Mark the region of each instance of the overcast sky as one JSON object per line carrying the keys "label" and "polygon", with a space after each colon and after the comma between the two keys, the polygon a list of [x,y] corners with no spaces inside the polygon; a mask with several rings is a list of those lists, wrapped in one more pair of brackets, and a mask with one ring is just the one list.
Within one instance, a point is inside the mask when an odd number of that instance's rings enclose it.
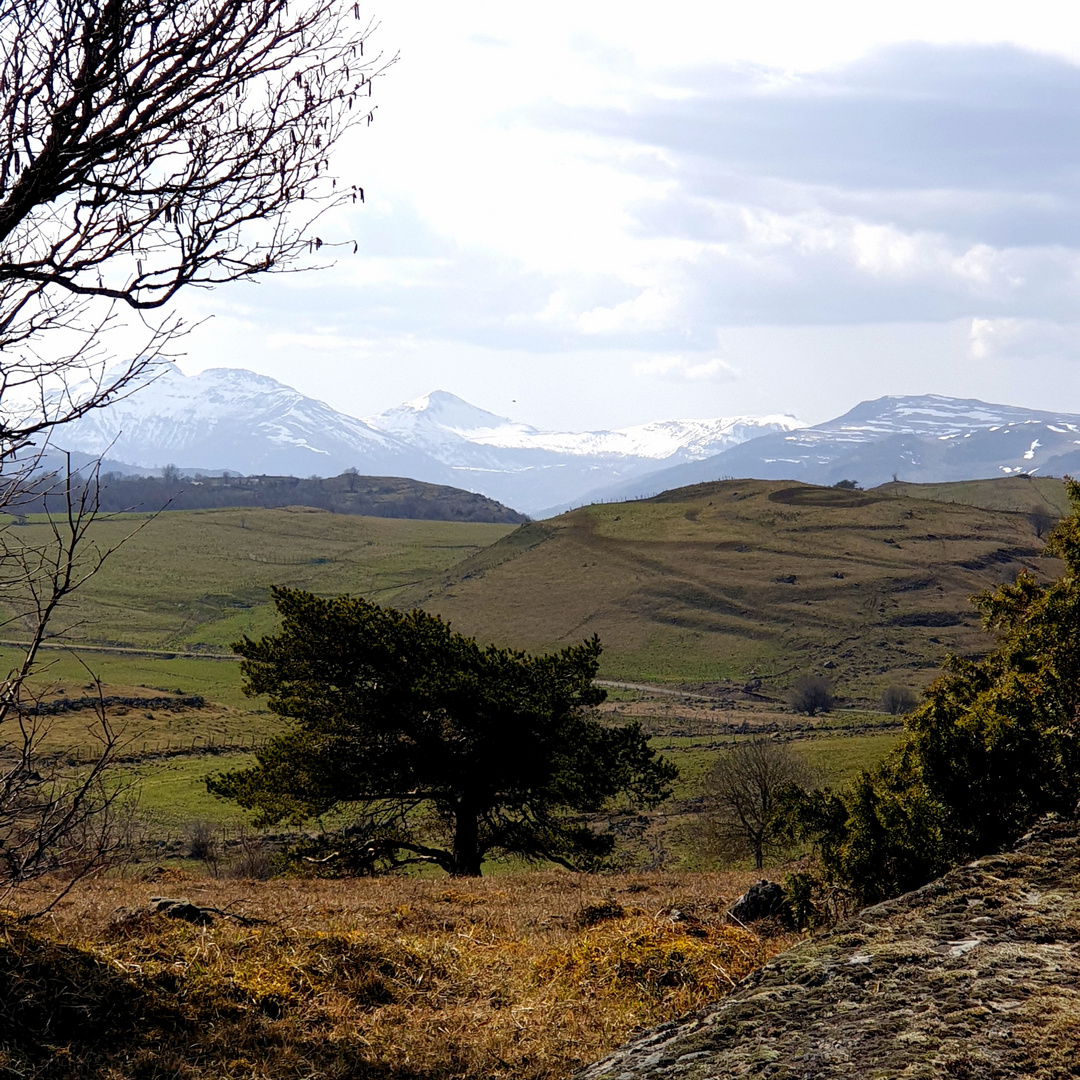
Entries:
{"label": "overcast sky", "polygon": [[401,59],[376,88],[377,122],[357,135],[338,162],[337,174],[366,188],[367,202],[319,228],[360,246],[324,273],[225,288],[186,301],[186,314],[215,316],[186,339],[184,370],[236,365],[270,375],[358,416],[441,387],[495,412],[554,429],[614,427],[660,419],[788,411],[816,423],[881,394],[936,393],[1080,412],[1080,25],[1050,3],[718,3],[549,2],[537,4],[395,0],[379,10],[378,44]]}

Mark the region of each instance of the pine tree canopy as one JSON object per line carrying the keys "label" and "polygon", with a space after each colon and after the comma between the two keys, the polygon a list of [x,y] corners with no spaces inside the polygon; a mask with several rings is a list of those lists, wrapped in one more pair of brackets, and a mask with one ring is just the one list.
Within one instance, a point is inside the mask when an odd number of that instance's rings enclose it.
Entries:
{"label": "pine tree canopy", "polygon": [[366,823],[364,835],[381,852],[431,860],[453,874],[478,875],[485,856],[506,856],[552,861],[573,868],[591,865],[611,852],[611,836],[594,830],[587,819],[620,799],[637,806],[654,806],[666,797],[677,770],[651,750],[639,725],[609,726],[595,713],[606,692],[594,685],[601,649],[597,638],[543,656],[478,644],[422,610],[401,613],[354,597],[321,598],[303,591],[275,587],[273,595],[282,622],[279,632],[256,641],[246,638],[236,644],[247,695],[268,695],[270,709],[290,722],[288,730],[259,750],[255,767],[219,774],[208,781],[209,790],[255,811],[258,823],[298,823],[342,809]]}

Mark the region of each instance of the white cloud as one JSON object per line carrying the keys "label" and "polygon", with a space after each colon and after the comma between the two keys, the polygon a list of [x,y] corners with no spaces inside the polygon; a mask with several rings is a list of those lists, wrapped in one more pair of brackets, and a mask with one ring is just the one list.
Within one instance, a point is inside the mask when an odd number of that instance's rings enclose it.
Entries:
{"label": "white cloud", "polygon": [[705,361],[696,361],[677,356],[665,356],[637,362],[633,367],[634,374],[640,376],[655,375],[690,381],[733,381],[739,379],[742,373],[737,367],[719,358],[715,358]]}
{"label": "white cloud", "polygon": [[[222,290],[243,326],[218,322],[191,336],[191,366],[226,364],[265,370],[322,397],[347,393],[361,415],[434,388],[497,395],[480,403],[502,412],[514,401],[542,401],[546,415],[522,413],[524,419],[559,427],[558,407],[603,410],[610,425],[703,412],[702,388],[723,387],[722,412],[795,410],[812,397],[818,419],[845,410],[859,396],[931,390],[986,397],[1026,386],[1010,373],[1033,354],[1066,377],[1080,360],[1071,330],[1080,297],[1080,145],[1059,130],[1080,121],[1080,71],[1054,57],[1080,58],[1080,30],[1062,26],[1057,7],[1035,0],[1020,21],[1008,4],[914,0],[901,11],[836,0],[813,6],[782,0],[737,9],[673,0],[661,19],[641,0],[553,1],[541,17],[526,7],[468,0],[451,7],[433,0],[402,0],[387,11],[378,37],[403,58],[379,88],[379,122],[363,132],[340,172],[366,188],[368,204],[334,218],[338,231],[361,248],[329,271],[251,291]],[[916,42],[883,54],[873,49],[890,42]],[[846,349],[842,378],[833,356]]]}

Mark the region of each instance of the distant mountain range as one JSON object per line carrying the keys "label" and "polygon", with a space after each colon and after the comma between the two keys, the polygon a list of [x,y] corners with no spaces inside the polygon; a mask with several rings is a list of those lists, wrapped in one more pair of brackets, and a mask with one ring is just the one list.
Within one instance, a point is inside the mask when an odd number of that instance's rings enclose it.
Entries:
{"label": "distant mountain range", "polygon": [[1057,475],[1080,470],[1080,414],[1043,412],[933,395],[882,398],[864,402],[837,419],[810,427],[787,415],[663,421],[613,431],[549,432],[484,411],[443,390],[362,419],[345,415],[270,378],[240,369],[214,369],[189,377],[169,363],[150,384],[56,432],[56,443],[80,456],[107,454],[106,469],[146,473],[172,463],[186,472],[257,474],[331,477],[351,469],[368,476],[396,476],[476,491],[532,516],[545,516],[582,503],[648,496],[671,488],[728,477],[799,480],[824,485],[848,478],[868,487],[892,480],[938,482],[1020,474]]}
{"label": "distant mountain range", "polygon": [[712,456],[762,433],[794,430],[801,422],[790,416],[749,417],[663,422],[620,430],[577,433],[547,432],[484,411],[447,392],[438,391],[378,415],[357,420],[271,379],[242,369],[215,369],[187,377],[174,364],[165,364],[153,381],[104,409],[97,410],[57,432],[57,447],[89,455],[107,455],[106,469],[151,472],[171,463],[185,472],[334,476],[352,468],[365,475],[399,476],[476,491],[529,514],[559,502],[580,501],[587,491],[670,465]]}
{"label": "distant mountain range", "polygon": [[766,434],[706,459],[659,470],[624,483],[604,486],[589,493],[586,501],[638,498],[678,487],[724,478],[793,479],[826,486],[850,478],[866,488],[893,480],[924,483],[979,479],[1022,474],[1058,476],[1080,470],[1080,414],[1043,412],[967,399],[927,395],[907,397],[885,397],[861,403],[839,418],[800,430]]}

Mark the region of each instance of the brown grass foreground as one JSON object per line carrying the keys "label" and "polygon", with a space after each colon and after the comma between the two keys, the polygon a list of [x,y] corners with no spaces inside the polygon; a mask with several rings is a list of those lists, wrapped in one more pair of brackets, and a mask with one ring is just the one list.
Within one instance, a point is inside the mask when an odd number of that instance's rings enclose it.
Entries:
{"label": "brown grass foreground", "polygon": [[[422,1080],[565,1077],[644,1026],[660,1023],[723,995],[734,983],[795,939],[778,931],[761,935],[725,922],[724,909],[754,878],[750,873],[600,876],[536,873],[465,881],[402,879],[244,882],[198,879],[169,871],[142,882],[107,880],[83,884],[60,903],[49,919],[28,929],[0,918],[0,1077],[298,1077]],[[204,928],[157,915],[117,920],[117,909],[143,910],[150,895],[172,895],[266,921],[252,926],[225,917]]]}

